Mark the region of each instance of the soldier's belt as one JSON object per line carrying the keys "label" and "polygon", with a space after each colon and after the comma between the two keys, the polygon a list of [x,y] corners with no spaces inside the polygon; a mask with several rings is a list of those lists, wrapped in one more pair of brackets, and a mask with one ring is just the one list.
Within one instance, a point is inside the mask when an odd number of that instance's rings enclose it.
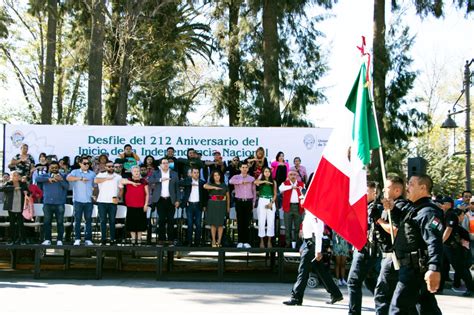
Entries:
{"label": "soldier's belt", "polygon": [[[420,256],[418,252],[416,251],[408,253],[407,253],[402,257],[397,257],[399,262],[400,266],[411,266],[415,268],[419,268],[420,266]],[[422,253],[424,253],[426,258],[426,251]]]}
{"label": "soldier's belt", "polygon": [[384,258],[391,257],[393,253],[394,252],[382,252],[382,258]]}

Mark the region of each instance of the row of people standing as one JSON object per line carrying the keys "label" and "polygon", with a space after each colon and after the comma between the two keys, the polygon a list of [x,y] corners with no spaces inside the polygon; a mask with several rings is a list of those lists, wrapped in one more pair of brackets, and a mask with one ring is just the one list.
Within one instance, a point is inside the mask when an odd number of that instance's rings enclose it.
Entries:
{"label": "row of people standing", "polygon": [[[127,178],[132,178],[131,167],[138,164],[139,158],[133,151],[130,145],[124,146],[124,153],[111,165],[106,156],[102,154],[93,164],[90,157],[75,157],[73,166],[69,166],[69,162],[64,158],[57,162],[48,158],[45,154],[41,154],[39,159],[40,163],[34,167],[34,159],[28,152],[28,147],[25,143],[21,148],[21,153],[13,158],[9,167],[22,170],[17,172],[22,176],[28,175],[28,171],[33,172],[34,182],[43,188],[47,186],[44,198],[45,210],[45,242],[50,244],[50,232],[48,227],[54,215],[59,222],[64,212],[64,191],[72,187],[76,221],[80,222],[83,216],[86,222],[85,240],[88,245],[91,241],[90,216],[93,200],[89,198],[92,194],[95,184],[99,186],[97,200],[101,222],[110,222],[112,204],[116,204],[121,191],[120,186],[117,192],[111,193],[117,197],[113,201],[105,202],[101,192],[105,189],[99,185],[113,177],[117,182],[121,175]],[[186,179],[183,174],[192,168],[198,169],[200,179],[204,173],[203,169],[208,167],[212,175],[210,181],[213,181],[214,174],[211,170],[219,172],[220,178],[219,183],[223,185],[226,181],[226,174],[230,178],[241,172],[241,164],[246,164],[250,176],[257,179],[261,176],[263,168],[268,166],[264,148],[257,149],[255,156],[250,157],[241,163],[238,157],[233,158],[229,165],[225,165],[219,152],[214,152],[214,162],[201,162],[195,150],[189,149],[187,159],[174,159],[174,148],[168,148],[167,158],[163,158],[160,162],[166,160],[170,169],[178,168],[178,179]],[[163,215],[159,216],[161,221],[159,226],[170,226],[170,213],[175,211],[170,210],[169,204],[160,201],[161,197],[151,194],[161,185],[152,182],[153,188],[146,200],[151,205],[153,210],[160,208],[168,209]],[[278,185],[285,181],[289,170],[289,165],[284,159],[283,153],[279,152],[271,170]],[[279,190],[273,189],[277,191],[271,194],[275,200],[271,198],[273,211],[259,211],[260,217],[264,214],[268,219],[268,232],[272,238],[274,234],[274,213],[276,209],[275,205],[278,201]],[[142,172],[142,177],[151,178],[157,169],[156,162],[153,157],[147,156],[142,167],[146,167],[146,175]],[[296,157],[294,169],[296,176],[302,180],[306,179],[306,170],[300,164],[300,159]],[[223,228],[216,225],[215,244],[221,244],[217,234]],[[268,181],[262,185],[266,197],[270,196],[267,190],[270,185]],[[246,212],[243,216],[238,214],[241,220],[248,221],[250,214]],[[164,236],[164,229],[159,227],[161,238],[169,238],[168,234]],[[62,228],[59,224],[59,240],[62,244]],[[114,176],[101,177],[110,171]],[[247,239],[246,232],[241,232],[243,239]],[[230,193],[233,189],[234,185],[230,184],[228,189]],[[175,193],[174,206],[179,201]],[[132,184],[123,180],[125,187]],[[265,206],[262,197],[260,209]],[[269,236],[260,230],[259,235]],[[158,207],[159,201],[165,207]],[[79,235],[76,226],[74,234]],[[286,206],[284,211],[290,211]],[[99,174],[96,179],[94,174]],[[177,185],[182,187],[186,185]]]}

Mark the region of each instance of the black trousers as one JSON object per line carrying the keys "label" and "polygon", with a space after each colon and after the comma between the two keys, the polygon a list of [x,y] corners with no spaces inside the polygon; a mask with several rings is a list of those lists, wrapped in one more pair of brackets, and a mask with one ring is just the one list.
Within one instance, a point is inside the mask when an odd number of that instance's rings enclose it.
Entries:
{"label": "black trousers", "polygon": [[427,290],[427,286],[423,278],[425,274],[409,265],[407,266],[401,266],[399,272],[399,278],[391,302],[389,314],[393,315],[397,314],[406,315],[416,314],[425,315],[438,315],[442,314],[437,304],[435,296]]}
{"label": "black trousers", "polygon": [[448,278],[449,278],[450,268],[450,264],[447,257],[446,258],[446,253],[443,249],[443,256],[441,270],[441,278],[440,285],[438,291],[443,291],[444,289],[445,283]]}
{"label": "black trousers", "polygon": [[375,289],[374,296],[376,314],[381,315],[388,315],[389,313],[390,304],[392,297],[394,291],[398,280],[398,271],[394,269],[393,264],[392,257],[388,256],[383,258],[381,262],[381,266],[379,275]]}
{"label": "black trousers", "polygon": [[297,280],[292,289],[292,296],[294,299],[302,301],[310,272],[311,271],[315,272],[319,277],[327,292],[330,293],[331,297],[341,297],[342,293],[334,282],[328,270],[322,261],[312,261],[315,257],[315,244],[311,241],[305,241],[302,246],[301,251],[302,251],[298,271]]}
{"label": "black trousers", "polygon": [[175,240],[174,229],[174,222],[175,208],[171,201],[171,198],[160,198],[153,208],[157,207],[158,215],[158,232],[160,241],[167,241],[165,240],[171,241]]}
{"label": "black trousers", "polygon": [[250,223],[253,216],[253,201],[251,200],[243,201],[236,198],[235,204],[237,219],[238,243],[250,243]]}
{"label": "black trousers", "polygon": [[361,314],[362,302],[362,283],[365,283],[366,287],[374,294],[377,279],[373,275],[377,274],[380,269],[380,260],[375,253],[370,253],[365,247],[361,251],[355,250],[354,252],[347,283],[349,296],[349,314]]}
{"label": "black trousers", "polygon": [[23,217],[21,212],[16,212],[8,211],[9,219],[10,223],[11,239],[12,242],[20,242],[25,241],[25,237],[23,221]]}
{"label": "black trousers", "polygon": [[463,280],[466,286],[467,290],[472,291],[474,290],[473,285],[472,276],[469,267],[471,266],[467,266],[465,258],[462,251],[463,250],[461,246],[455,247],[450,246],[446,245],[443,245],[443,252],[449,263],[453,268],[455,272],[459,277],[459,278]]}

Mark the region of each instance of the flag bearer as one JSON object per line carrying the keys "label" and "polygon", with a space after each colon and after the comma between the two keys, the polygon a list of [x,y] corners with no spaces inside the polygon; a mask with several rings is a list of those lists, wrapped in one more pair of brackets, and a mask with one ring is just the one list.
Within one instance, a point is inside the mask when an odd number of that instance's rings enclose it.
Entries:
{"label": "flag bearer", "polygon": [[365,282],[367,288],[373,293],[376,285],[376,277],[374,277],[379,266],[380,261],[378,255],[378,249],[376,245],[376,240],[374,236],[375,223],[382,213],[381,205],[376,203],[376,182],[367,182],[367,189],[368,213],[368,228],[366,244],[360,251],[355,249],[348,277],[347,284],[349,296],[349,309],[348,314],[361,314],[362,300],[362,283]]}
{"label": "flag bearer", "polygon": [[415,310],[415,305],[420,303],[420,314],[441,314],[434,295],[440,285],[443,248],[442,238],[443,232],[443,211],[431,201],[430,195],[433,183],[430,177],[426,175],[415,175],[410,178],[407,188],[407,198],[413,203],[408,209],[400,224],[394,246],[395,253],[400,264],[399,277],[390,305],[390,314],[409,314]]}

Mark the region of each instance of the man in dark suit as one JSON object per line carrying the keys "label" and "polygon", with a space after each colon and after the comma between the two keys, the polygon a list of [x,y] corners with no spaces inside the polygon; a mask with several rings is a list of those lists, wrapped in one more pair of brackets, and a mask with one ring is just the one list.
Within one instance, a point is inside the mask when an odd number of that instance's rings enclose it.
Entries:
{"label": "man in dark suit", "polygon": [[198,168],[191,168],[191,176],[184,179],[179,182],[179,186],[184,187],[184,194],[182,204],[186,207],[187,221],[187,244],[192,245],[193,225],[195,225],[196,229],[194,241],[194,246],[200,246],[202,226],[201,228],[202,216],[202,211],[207,207],[207,192],[203,186],[206,183],[198,177],[200,177],[200,173]]}
{"label": "man in dark suit", "polygon": [[169,163],[167,159],[162,159],[159,169],[153,172],[148,181],[153,190],[151,201],[152,205],[152,211],[157,209],[159,218],[158,219],[158,232],[160,241],[175,241],[174,232],[174,224],[173,222],[176,208],[178,208],[180,204],[179,199],[178,174],[169,168]]}

